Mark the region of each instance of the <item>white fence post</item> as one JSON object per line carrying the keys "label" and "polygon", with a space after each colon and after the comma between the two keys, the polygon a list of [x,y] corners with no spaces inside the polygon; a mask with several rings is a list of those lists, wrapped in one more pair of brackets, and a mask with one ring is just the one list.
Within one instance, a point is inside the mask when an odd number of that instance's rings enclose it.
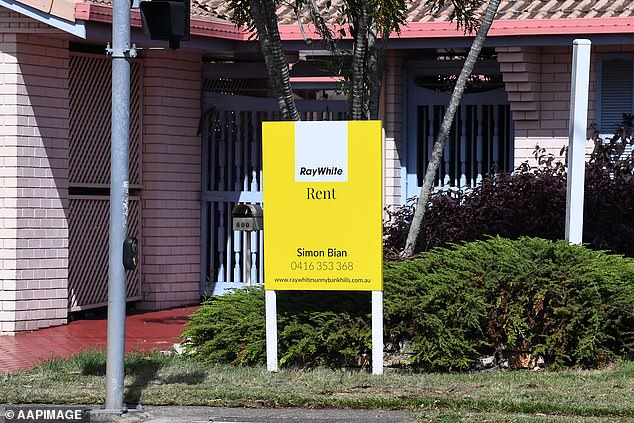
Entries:
{"label": "white fence post", "polygon": [[591,44],[590,40],[579,39],[573,41],[573,54],[571,88],[569,133],[568,162],[567,190],[565,232],[566,240],[573,244],[582,244],[585,170],[585,155],[587,128],[587,121],[590,59]]}

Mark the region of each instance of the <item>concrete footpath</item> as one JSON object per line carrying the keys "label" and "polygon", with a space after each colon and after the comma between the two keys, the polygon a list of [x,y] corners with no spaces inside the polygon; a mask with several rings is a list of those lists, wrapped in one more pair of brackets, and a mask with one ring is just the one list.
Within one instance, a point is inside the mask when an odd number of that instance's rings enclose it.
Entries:
{"label": "concrete footpath", "polygon": [[401,411],[326,409],[306,409],[288,408],[266,409],[228,408],[204,407],[148,406],[141,411],[131,411],[120,416],[115,416],[103,414],[92,414],[90,422],[113,422],[130,423],[134,422],[161,423],[200,423],[204,422],[227,423],[289,423],[293,422],[304,423],[416,423],[414,419],[409,413]]}

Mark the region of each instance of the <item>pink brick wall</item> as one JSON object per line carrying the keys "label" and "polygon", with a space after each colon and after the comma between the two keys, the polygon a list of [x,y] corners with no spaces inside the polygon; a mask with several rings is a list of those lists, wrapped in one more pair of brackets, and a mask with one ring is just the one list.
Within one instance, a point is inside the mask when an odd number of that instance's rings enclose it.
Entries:
{"label": "pink brick wall", "polygon": [[1,258],[0,321],[2,333],[11,333],[51,326],[65,323],[67,318],[68,210],[68,48],[66,40],[23,34],[1,34],[0,76],[2,81],[0,116],[2,122],[0,164],[2,175],[2,217],[0,221]]}
{"label": "pink brick wall", "polygon": [[9,101],[14,101],[16,84],[9,81],[17,80],[18,69],[16,55],[16,40],[14,35],[0,34],[0,199],[0,333],[13,333],[15,329],[16,276],[17,212],[17,187],[15,181],[17,177],[17,147],[13,146],[16,137],[12,135],[15,131],[15,116],[16,107],[4,105]]}
{"label": "pink brick wall", "polygon": [[401,178],[402,124],[402,93],[403,59],[398,52],[390,51],[386,58],[386,68],[383,86],[383,101],[381,113],[385,129],[384,164],[384,206],[401,205]]}
{"label": "pink brick wall", "polygon": [[[497,48],[498,58],[506,87],[515,125],[515,166],[519,166],[522,162],[527,161],[532,165],[536,164],[533,154],[536,145],[547,149],[548,153],[560,158],[559,152],[568,142],[568,125],[570,110],[571,71],[572,65],[572,46],[568,47],[515,47]],[[594,47],[591,59],[588,122],[592,123],[595,118],[595,104],[596,52],[601,51],[601,47]],[[591,143],[587,146],[591,149]]]}
{"label": "pink brick wall", "polygon": [[198,133],[200,116],[201,83],[201,58],[199,54],[166,51],[149,52],[144,55],[143,146],[143,206],[142,210],[143,242],[141,248],[143,271],[143,288],[144,300],[139,306],[148,309],[164,308],[196,303],[199,299],[200,257],[200,201],[201,179],[201,137]]}
{"label": "pink brick wall", "polygon": [[503,77],[514,120],[518,130],[526,122],[531,122],[540,120],[539,114],[541,59],[539,47],[504,47],[497,48],[498,60]]}

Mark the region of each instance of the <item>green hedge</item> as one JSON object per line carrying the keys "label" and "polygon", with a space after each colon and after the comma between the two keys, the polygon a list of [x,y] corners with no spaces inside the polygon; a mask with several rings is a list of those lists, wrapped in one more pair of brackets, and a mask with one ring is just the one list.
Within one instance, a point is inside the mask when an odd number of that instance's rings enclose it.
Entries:
{"label": "green hedge", "polygon": [[[521,350],[543,355],[550,366],[599,366],[618,357],[632,358],[634,349],[634,260],[577,246],[535,238],[506,239],[492,238],[443,249],[436,249],[412,260],[386,263],[384,270],[385,292],[384,311],[386,350],[409,353],[410,366],[416,370],[461,370],[473,368],[480,357],[501,348]],[[278,333],[281,364],[305,366],[346,366],[365,365],[370,351],[370,299],[368,293],[320,292],[278,292]],[[264,318],[264,297],[262,289],[248,289],[209,299],[192,316],[184,336],[190,339],[189,348],[201,360],[248,365],[265,363]]]}
{"label": "green hedge", "polygon": [[598,366],[617,357],[632,357],[634,342],[634,260],[558,241],[554,242],[536,238],[522,238],[515,240],[492,238],[485,241],[472,242],[446,249],[436,249],[415,260],[389,263],[385,267],[387,335],[393,344],[411,343],[413,366],[423,369],[462,369],[472,367],[477,358],[498,348],[524,350],[543,355],[548,363],[555,366]]}
{"label": "green hedge", "polygon": [[[306,366],[330,366],[335,367],[356,366],[369,354],[371,346],[371,329],[368,322],[370,303],[369,295],[363,293],[309,292],[277,291],[278,328],[278,347],[281,365]],[[266,362],[265,349],[265,309],[264,292],[261,288],[238,289],[229,294],[209,298],[202,305],[199,310],[190,316],[188,327],[183,335],[189,342],[185,344],[194,355],[204,361],[226,363],[237,365],[261,365]]]}

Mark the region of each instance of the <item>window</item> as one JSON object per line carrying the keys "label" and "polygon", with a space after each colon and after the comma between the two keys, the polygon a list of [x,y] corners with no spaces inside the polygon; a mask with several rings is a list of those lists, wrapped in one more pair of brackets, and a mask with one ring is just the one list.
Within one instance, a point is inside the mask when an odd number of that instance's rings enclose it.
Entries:
{"label": "window", "polygon": [[633,104],[634,94],[634,57],[630,55],[622,55],[618,57],[611,55],[606,55],[600,61],[599,76],[597,98],[597,122],[600,133],[605,134],[609,134],[613,133],[615,126],[623,121],[623,113],[632,113],[634,110]]}

